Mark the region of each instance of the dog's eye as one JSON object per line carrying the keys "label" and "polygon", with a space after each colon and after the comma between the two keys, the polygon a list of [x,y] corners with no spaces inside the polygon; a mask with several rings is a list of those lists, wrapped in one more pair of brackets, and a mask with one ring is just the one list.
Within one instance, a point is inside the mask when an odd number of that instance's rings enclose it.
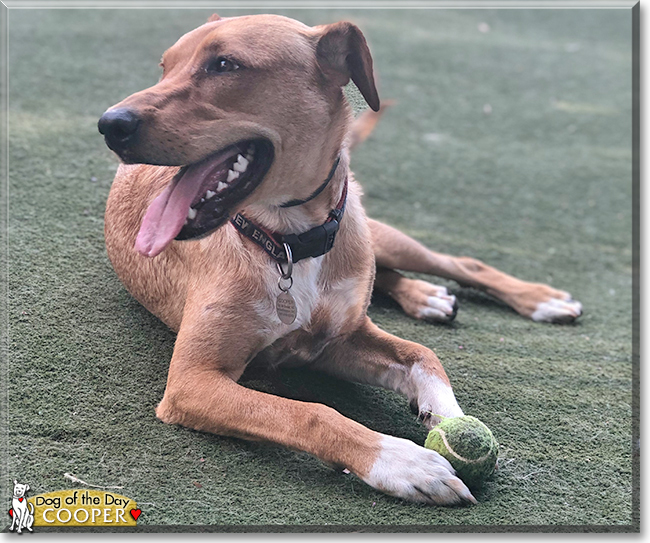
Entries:
{"label": "dog's eye", "polygon": [[239,69],[239,65],[234,61],[224,57],[219,57],[209,61],[205,69],[206,73],[221,73],[234,71]]}

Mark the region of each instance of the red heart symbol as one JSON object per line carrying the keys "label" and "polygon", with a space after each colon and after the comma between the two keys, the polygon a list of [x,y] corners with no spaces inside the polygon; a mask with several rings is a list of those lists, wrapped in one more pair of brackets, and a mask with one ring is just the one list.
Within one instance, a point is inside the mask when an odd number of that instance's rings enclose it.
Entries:
{"label": "red heart symbol", "polygon": [[13,510],[11,507],[8,512],[11,517],[13,518]]}
{"label": "red heart symbol", "polygon": [[19,502],[21,502],[21,504],[24,498],[20,497],[22,498],[19,498]]}
{"label": "red heart symbol", "polygon": [[141,509],[137,508],[139,509],[131,509],[130,512],[131,516],[137,521],[137,520],[141,514]]}

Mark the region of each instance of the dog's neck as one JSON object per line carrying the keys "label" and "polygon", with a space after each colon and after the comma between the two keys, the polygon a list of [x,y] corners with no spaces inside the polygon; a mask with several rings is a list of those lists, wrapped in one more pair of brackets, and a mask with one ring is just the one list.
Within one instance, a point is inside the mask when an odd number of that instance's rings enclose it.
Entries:
{"label": "dog's neck", "polygon": [[[313,198],[301,204],[290,207],[283,207],[279,205],[267,205],[257,204],[246,207],[241,213],[256,223],[268,230],[281,234],[301,233],[325,222],[330,212],[335,208],[341,197],[348,174],[349,162],[349,155],[347,150],[344,146],[341,150],[339,162],[330,180],[322,191]],[[325,180],[332,166],[331,162],[326,170],[320,171],[313,175],[315,179],[319,179],[317,187]],[[307,198],[308,194],[296,196]]]}

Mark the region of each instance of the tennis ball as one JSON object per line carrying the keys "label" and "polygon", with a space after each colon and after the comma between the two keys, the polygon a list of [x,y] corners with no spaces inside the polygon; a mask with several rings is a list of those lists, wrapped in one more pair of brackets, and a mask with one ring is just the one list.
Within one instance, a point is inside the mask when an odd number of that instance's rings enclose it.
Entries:
{"label": "tennis ball", "polygon": [[498,452],[498,444],[489,428],[475,417],[468,416],[445,418],[430,431],[424,444],[425,448],[436,451],[449,461],[459,476],[468,487],[477,488],[492,474],[496,467]]}

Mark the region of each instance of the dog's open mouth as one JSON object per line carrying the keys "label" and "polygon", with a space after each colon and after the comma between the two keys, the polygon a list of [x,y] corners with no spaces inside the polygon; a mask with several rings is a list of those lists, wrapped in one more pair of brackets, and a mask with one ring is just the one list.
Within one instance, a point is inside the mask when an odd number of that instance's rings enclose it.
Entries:
{"label": "dog's open mouth", "polygon": [[173,239],[186,240],[198,238],[208,234],[225,223],[234,207],[252,193],[259,185],[270,168],[274,155],[272,143],[264,139],[254,139],[239,142],[207,157],[201,161],[181,168],[167,187],[150,205],[143,219],[134,248],[143,255],[151,257],[158,255]]}

